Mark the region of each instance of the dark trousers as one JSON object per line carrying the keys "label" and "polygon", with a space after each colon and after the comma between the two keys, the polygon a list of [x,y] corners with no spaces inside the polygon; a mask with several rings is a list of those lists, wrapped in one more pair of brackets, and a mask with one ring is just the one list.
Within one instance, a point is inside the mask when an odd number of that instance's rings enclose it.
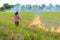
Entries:
{"label": "dark trousers", "polygon": [[19,26],[19,22],[15,22],[15,25],[18,26]]}

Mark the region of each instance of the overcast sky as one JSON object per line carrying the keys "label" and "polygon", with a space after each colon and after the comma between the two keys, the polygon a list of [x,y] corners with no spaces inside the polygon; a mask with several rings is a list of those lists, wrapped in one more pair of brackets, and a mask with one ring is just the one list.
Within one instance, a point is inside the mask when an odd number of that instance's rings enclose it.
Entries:
{"label": "overcast sky", "polygon": [[17,4],[18,3],[23,5],[24,4],[28,4],[35,5],[33,4],[41,5],[42,4],[49,5],[51,2],[53,5],[58,4],[60,5],[60,0],[0,0],[0,8],[4,3],[13,4]]}

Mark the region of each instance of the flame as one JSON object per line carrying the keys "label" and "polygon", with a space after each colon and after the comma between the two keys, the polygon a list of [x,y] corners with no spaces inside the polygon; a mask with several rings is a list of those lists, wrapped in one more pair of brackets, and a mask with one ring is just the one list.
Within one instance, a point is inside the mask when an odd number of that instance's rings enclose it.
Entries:
{"label": "flame", "polygon": [[36,25],[40,24],[40,20],[39,16],[34,19],[32,24],[35,25]]}
{"label": "flame", "polygon": [[56,31],[55,30],[55,27],[53,25],[50,30],[52,32]]}
{"label": "flame", "polygon": [[56,32],[60,32],[60,27],[59,27],[54,31]]}
{"label": "flame", "polygon": [[40,24],[40,20],[39,16],[35,18],[31,24],[29,24],[29,26],[32,25],[36,25]]}
{"label": "flame", "polygon": [[44,30],[48,31],[48,30],[43,23],[42,25],[41,22],[41,21],[39,16],[38,16],[31,22],[33,23],[29,24],[29,26],[33,25],[34,27],[34,25],[38,27],[43,29]]}
{"label": "flame", "polygon": [[39,16],[38,16],[32,21],[33,22],[28,25],[29,27],[32,26],[36,26],[43,29],[44,30],[54,32],[60,32],[60,27],[56,29],[55,28],[53,25],[50,30],[44,25],[46,24],[41,24],[41,21]]}

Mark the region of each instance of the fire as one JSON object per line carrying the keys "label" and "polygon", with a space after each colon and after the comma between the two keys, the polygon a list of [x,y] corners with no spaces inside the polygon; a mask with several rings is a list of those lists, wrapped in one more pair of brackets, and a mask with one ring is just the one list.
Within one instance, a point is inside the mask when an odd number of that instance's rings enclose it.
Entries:
{"label": "fire", "polygon": [[44,30],[54,32],[60,32],[60,28],[59,26],[56,30],[54,26],[52,26],[50,30],[44,25],[46,24],[42,24],[39,16],[38,16],[32,21],[33,22],[29,24],[29,28],[31,26],[36,26],[43,29]]}
{"label": "fire", "polygon": [[52,32],[56,31],[55,30],[55,27],[53,25],[50,30]]}
{"label": "fire", "polygon": [[60,32],[60,27],[59,27],[54,31],[56,32]]}
{"label": "fire", "polygon": [[36,26],[40,24],[40,20],[39,15],[38,18],[37,16],[29,26],[34,25]]}
{"label": "fire", "polygon": [[39,16],[37,16],[33,21],[30,25],[29,23],[29,26],[36,26],[43,29],[43,30],[47,30],[48,32],[48,30],[43,23],[42,25],[41,22],[41,21]]}

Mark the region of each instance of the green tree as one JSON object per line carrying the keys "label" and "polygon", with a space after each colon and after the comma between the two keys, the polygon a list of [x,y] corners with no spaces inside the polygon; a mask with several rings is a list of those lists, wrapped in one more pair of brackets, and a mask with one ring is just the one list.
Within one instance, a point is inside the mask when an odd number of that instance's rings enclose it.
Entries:
{"label": "green tree", "polygon": [[9,4],[6,3],[3,5],[3,9],[9,9]]}
{"label": "green tree", "polygon": [[0,7],[0,11],[3,11],[4,10],[3,7]]}
{"label": "green tree", "polygon": [[9,9],[14,7],[14,5],[10,5],[6,3],[1,7],[0,6],[0,11],[2,11],[6,9]]}
{"label": "green tree", "polygon": [[10,5],[6,3],[3,5],[3,9],[9,9],[13,7],[14,7],[14,5]]}
{"label": "green tree", "polygon": [[42,5],[41,9],[43,9],[47,6],[44,4],[43,4]]}

